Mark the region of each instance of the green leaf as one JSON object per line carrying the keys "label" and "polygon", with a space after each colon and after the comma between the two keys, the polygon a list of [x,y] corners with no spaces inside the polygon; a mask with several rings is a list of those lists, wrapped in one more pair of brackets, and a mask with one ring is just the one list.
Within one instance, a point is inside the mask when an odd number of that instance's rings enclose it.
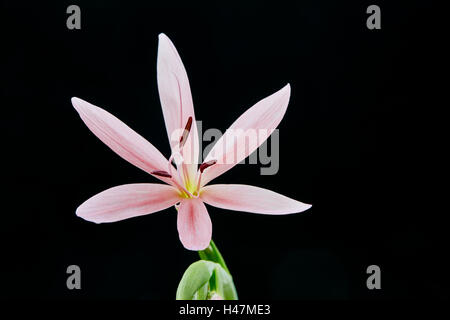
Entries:
{"label": "green leaf", "polygon": [[211,261],[201,260],[190,265],[184,274],[179,284],[176,295],[176,300],[205,300],[212,296],[215,293],[226,300],[237,300],[237,295],[231,275],[219,264]]}

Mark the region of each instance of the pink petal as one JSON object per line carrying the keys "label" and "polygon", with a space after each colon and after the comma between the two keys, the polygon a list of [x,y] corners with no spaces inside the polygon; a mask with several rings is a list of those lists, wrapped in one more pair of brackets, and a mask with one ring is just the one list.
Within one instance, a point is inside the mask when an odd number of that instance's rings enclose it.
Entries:
{"label": "pink petal", "polygon": [[114,222],[159,211],[174,205],[181,200],[177,189],[167,185],[159,184],[127,184],[108,189],[92,197],[79,206],[76,212],[77,216],[92,222],[99,223]]}
{"label": "pink petal", "polygon": [[[120,156],[132,164],[148,173],[158,170],[167,170],[168,166],[168,160],[150,143],[114,116],[106,111],[100,108],[73,96],[72,101],[73,106],[78,112],[81,118],[91,131],[104,143]],[[172,185],[174,185],[170,178],[155,176],[159,179]]]}
{"label": "pink petal", "polygon": [[159,34],[159,42],[157,66],[157,76],[159,93],[168,136],[172,150],[174,150],[178,144],[190,116],[193,121],[189,136],[182,150],[182,154],[187,165],[187,171],[192,182],[195,177],[197,168],[199,149],[199,145],[197,128],[189,82],[186,71],[175,47],[168,37],[164,34]]}
{"label": "pink petal", "polygon": [[201,199],[206,203],[213,206],[225,209],[264,214],[288,214],[301,212],[309,209],[311,205],[303,203],[266,189],[248,185],[226,184],[218,184],[204,187],[201,192]]}
{"label": "pink petal", "polygon": [[[218,141],[211,150],[205,160],[205,162],[211,160],[217,160],[216,164],[205,170],[202,179],[202,186],[211,180],[225,172],[243,160],[255,150],[266,140],[281,121],[286,111],[288,105],[290,94],[290,85],[288,84],[277,92],[260,101],[246,111],[238,118]],[[252,136],[252,132],[257,139],[252,139],[249,144],[247,139]]]}
{"label": "pink petal", "polygon": [[180,239],[185,248],[191,250],[203,250],[208,246],[211,240],[212,232],[212,226],[210,218],[206,208],[202,201],[198,199],[191,198],[182,200],[178,209],[178,213],[177,226]]}

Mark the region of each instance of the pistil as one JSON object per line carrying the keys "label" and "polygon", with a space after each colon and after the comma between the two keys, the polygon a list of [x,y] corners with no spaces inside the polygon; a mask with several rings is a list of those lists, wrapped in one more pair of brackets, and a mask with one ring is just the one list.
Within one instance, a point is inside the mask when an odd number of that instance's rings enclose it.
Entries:
{"label": "pistil", "polygon": [[[177,155],[179,157],[179,161],[175,161],[176,168],[179,180],[183,184],[177,183],[176,179],[172,179],[172,180],[179,190],[185,194],[185,196],[193,198],[198,198],[198,194],[194,195],[182,184],[189,185],[189,179],[187,169],[182,153],[182,149],[186,142],[189,136],[192,126],[192,117],[189,117],[183,133],[180,138],[179,142],[175,149],[172,153],[168,161],[168,172],[160,170],[154,171],[158,175],[172,178],[173,174],[172,169],[172,162]],[[183,172],[184,179],[181,178],[180,170]]]}

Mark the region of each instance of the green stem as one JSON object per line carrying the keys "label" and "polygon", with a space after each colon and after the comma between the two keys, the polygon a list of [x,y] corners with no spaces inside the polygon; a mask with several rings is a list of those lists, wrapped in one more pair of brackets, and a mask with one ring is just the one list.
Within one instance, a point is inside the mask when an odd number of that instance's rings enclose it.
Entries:
{"label": "green stem", "polygon": [[223,269],[225,269],[231,276],[231,274],[221,254],[217,248],[213,240],[211,240],[210,245],[205,249],[201,251],[198,251],[200,258],[201,259],[215,262],[221,265]]}

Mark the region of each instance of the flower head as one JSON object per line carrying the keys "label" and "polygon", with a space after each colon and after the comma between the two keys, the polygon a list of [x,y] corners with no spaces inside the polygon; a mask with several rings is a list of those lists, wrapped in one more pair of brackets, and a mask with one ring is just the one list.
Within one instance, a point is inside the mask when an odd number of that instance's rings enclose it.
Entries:
{"label": "flower head", "polygon": [[[178,209],[177,226],[181,243],[189,250],[203,250],[209,245],[212,233],[212,225],[205,204],[232,210],[266,214],[287,214],[300,212],[310,208],[310,206],[269,190],[249,185],[227,184],[206,185],[212,180],[225,172],[244,159],[263,143],[277,127],[284,115],[289,101],[290,93],[290,84],[252,106],[237,119],[213,147],[203,163],[198,163],[199,151],[199,141],[191,93],[188,78],[180,57],[173,44],[165,34],[160,34],[159,39],[157,70],[158,87],[163,113],[172,154],[168,160],[149,142],[111,114],[104,110],[78,98],[72,98],[72,103],[83,121],[96,136],[120,156],[129,162],[165,183],[166,184],[130,184],[113,187],[93,196],[78,207],[76,214],[86,220],[98,223],[113,222],[152,213],[174,206]],[[259,130],[260,134],[257,142],[249,147],[246,143],[246,130]],[[233,153],[233,161],[228,160]]]}

